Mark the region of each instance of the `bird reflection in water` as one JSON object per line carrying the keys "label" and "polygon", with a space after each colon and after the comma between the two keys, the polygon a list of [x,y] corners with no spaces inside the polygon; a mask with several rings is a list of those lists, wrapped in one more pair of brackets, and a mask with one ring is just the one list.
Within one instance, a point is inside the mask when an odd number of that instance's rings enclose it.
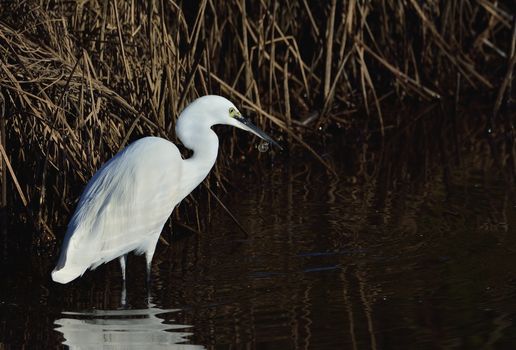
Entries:
{"label": "bird reflection in water", "polygon": [[205,349],[204,346],[184,344],[193,333],[187,331],[193,326],[177,324],[164,324],[165,319],[157,316],[178,312],[178,309],[161,309],[151,305],[146,309],[96,310],[88,312],[63,312],[60,318],[54,322],[55,330],[63,334],[64,338],[63,344],[72,349],[100,349],[104,348],[115,349],[180,349],[184,350]]}

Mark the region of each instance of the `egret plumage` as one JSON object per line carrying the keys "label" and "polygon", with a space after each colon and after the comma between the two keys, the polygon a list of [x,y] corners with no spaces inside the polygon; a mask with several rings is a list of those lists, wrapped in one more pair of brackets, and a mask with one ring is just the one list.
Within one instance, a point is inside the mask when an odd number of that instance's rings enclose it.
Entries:
{"label": "egret plumage", "polygon": [[162,229],[173,210],[185,197],[203,181],[215,163],[219,145],[218,137],[211,127],[217,124],[230,125],[251,132],[268,142],[279,146],[274,140],[242,116],[233,103],[221,96],[208,95],[197,99],[184,109],[178,118],[176,125],[176,135],[183,145],[193,151],[191,158],[183,159],[177,147],[170,141],[157,137],[145,137],[130,144],[102,166],[89,181],[81,196],[75,212],[70,220],[57,264],[51,275],[54,282],[67,283],[81,276],[89,269],[94,269],[104,263],[119,258],[122,271],[122,276],[125,282],[127,253],[145,254],[147,266],[147,275],[150,279],[151,262]]}

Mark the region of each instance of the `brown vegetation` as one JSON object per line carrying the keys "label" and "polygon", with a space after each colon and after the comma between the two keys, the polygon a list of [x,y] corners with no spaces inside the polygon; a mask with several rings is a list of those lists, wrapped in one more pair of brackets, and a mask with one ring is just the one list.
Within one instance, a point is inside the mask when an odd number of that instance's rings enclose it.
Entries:
{"label": "brown vegetation", "polygon": [[[326,166],[331,168],[306,141],[310,135],[329,126],[377,129],[383,137],[387,127],[395,128],[411,119],[410,115],[391,115],[383,112],[385,104],[392,102],[450,100],[459,106],[463,97],[472,93],[483,96],[493,107],[489,126],[507,132],[513,128],[511,117],[498,117],[510,102],[515,57],[516,23],[511,1],[475,0],[446,1],[388,0],[363,1],[349,0],[330,0],[323,5],[305,0],[218,1],[212,0],[188,1],[107,1],[65,2],[27,0],[0,3],[0,104],[1,204],[19,202],[50,233],[50,226],[59,221],[63,211],[73,209],[71,192],[75,184],[85,182],[104,161],[133,139],[150,134],[172,138],[175,119],[184,106],[196,96],[212,93],[228,96],[255,118],[262,127],[280,131],[294,144],[302,145]],[[514,134],[507,146],[514,158]],[[223,146],[235,147],[235,141]]]}

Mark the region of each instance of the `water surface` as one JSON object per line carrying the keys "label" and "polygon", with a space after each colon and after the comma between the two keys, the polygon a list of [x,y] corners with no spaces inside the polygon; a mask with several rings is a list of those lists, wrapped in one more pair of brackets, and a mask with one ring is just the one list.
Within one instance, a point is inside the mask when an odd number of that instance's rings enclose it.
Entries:
{"label": "water surface", "polygon": [[127,307],[120,306],[122,290],[118,262],[110,263],[66,286],[52,284],[49,273],[57,257],[26,249],[25,232],[18,227],[4,225],[1,235],[0,348],[92,348],[194,349],[198,348],[317,349],[513,349],[516,339],[516,200],[502,178],[485,171],[483,164],[470,157],[452,169],[428,168],[424,181],[401,180],[391,187],[383,184],[380,176],[369,181],[357,181],[352,177],[333,178],[312,161],[271,166],[260,176],[238,170],[222,199],[249,233],[244,234],[215,202],[200,212],[210,216],[208,225],[201,234],[191,234],[172,241],[170,247],[160,243],[153,264],[153,283],[150,300],[146,292],[144,259],[137,257],[130,258],[128,266]]}

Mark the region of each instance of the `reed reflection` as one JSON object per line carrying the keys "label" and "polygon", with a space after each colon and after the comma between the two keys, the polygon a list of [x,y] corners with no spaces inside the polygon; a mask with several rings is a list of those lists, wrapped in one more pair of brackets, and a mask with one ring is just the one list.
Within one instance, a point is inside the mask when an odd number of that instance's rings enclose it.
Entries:
{"label": "reed reflection", "polygon": [[162,309],[152,305],[146,309],[96,310],[84,312],[63,312],[60,318],[54,321],[55,330],[63,334],[64,338],[63,344],[72,349],[97,349],[101,348],[120,349],[140,349],[144,348],[148,350],[155,349],[204,349],[204,346],[184,344],[193,333],[188,331],[193,326],[187,325],[166,323],[163,321],[173,319],[173,313],[180,311],[176,309]]}

